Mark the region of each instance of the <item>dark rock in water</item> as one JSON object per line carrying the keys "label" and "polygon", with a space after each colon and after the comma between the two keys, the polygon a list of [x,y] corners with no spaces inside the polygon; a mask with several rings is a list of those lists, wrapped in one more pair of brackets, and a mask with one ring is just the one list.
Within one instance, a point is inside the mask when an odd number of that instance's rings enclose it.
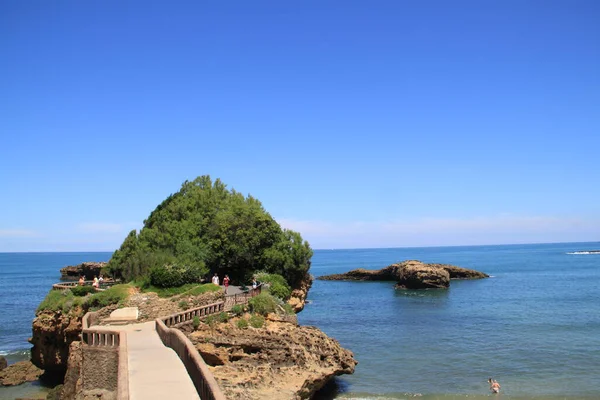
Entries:
{"label": "dark rock in water", "polygon": [[38,368],[29,361],[21,361],[7,367],[0,372],[0,384],[4,386],[9,386],[18,385],[23,383],[37,380],[44,371]]}
{"label": "dark rock in water", "polygon": [[487,274],[473,270],[445,264],[427,264],[414,260],[410,260],[394,264],[379,270],[356,269],[343,274],[336,274],[319,277],[320,280],[339,280],[362,281],[397,281],[396,288],[411,289],[440,288],[448,288],[450,279],[480,279],[490,277]]}
{"label": "dark rock in water", "polygon": [[86,280],[92,280],[101,273],[101,269],[108,264],[105,262],[84,262],[80,264],[73,266],[68,266],[61,269],[60,270],[62,280],[77,280],[82,275],[84,275]]}
{"label": "dark rock in water", "polygon": [[397,281],[398,281],[394,287],[397,289],[421,289],[444,288],[449,288],[450,275],[445,269],[437,267],[432,267],[417,261],[410,261],[403,264],[403,267],[398,269]]}
{"label": "dark rock in water", "polygon": [[335,274],[318,277],[317,279],[322,280],[338,280],[361,281],[390,281],[395,280],[395,269],[391,268],[392,266],[379,270],[369,270],[360,268],[341,274]]}
{"label": "dark rock in water", "polygon": [[6,358],[4,356],[0,356],[0,371],[4,370],[7,366],[8,365],[7,362]]}

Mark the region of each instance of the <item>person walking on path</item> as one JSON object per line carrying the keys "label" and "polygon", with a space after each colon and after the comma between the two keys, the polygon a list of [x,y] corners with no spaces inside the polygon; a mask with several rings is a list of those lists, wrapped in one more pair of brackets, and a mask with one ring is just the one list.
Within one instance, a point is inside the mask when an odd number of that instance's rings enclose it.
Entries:
{"label": "person walking on path", "polygon": [[223,278],[224,290],[225,294],[227,294],[228,288],[230,281],[230,277],[229,279],[228,275],[225,275],[224,280]]}
{"label": "person walking on path", "polygon": [[85,280],[83,275],[81,275],[78,282],[79,286],[84,286],[85,284]]}
{"label": "person walking on path", "polygon": [[219,278],[217,273],[215,272],[214,276],[212,278],[212,283],[218,286],[219,286]]}
{"label": "person walking on path", "polygon": [[252,283],[252,288],[255,289],[257,288],[257,283],[256,278],[253,278]]}

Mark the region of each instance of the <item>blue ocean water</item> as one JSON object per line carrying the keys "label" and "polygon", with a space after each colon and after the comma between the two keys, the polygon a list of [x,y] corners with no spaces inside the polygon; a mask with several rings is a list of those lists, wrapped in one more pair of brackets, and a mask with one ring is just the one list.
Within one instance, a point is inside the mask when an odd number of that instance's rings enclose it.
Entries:
{"label": "blue ocean water", "polygon": [[[30,359],[30,344],[26,341],[32,334],[32,321],[35,316],[35,311],[50,289],[53,283],[60,282],[60,269],[68,265],[75,265],[85,261],[107,261],[113,253],[102,253],[0,253],[0,355],[5,356],[9,364],[19,361]],[[38,381],[13,387],[0,387],[0,399],[11,399],[23,397],[34,398],[43,395],[44,389]]]}
{"label": "blue ocean water", "polygon": [[[317,326],[352,351],[359,362],[354,375],[338,377],[339,399],[404,399],[418,397],[424,400],[447,400],[489,398],[486,379],[491,375],[502,383],[502,397],[512,399],[600,399],[600,254],[567,254],[577,251],[599,249],[599,243],[569,243],[561,244],[338,250],[315,250],[311,271],[314,276],[345,272],[357,268],[380,269],[392,263],[408,259],[453,264],[486,272],[492,278],[478,281],[453,281],[449,290],[395,291],[392,283],[315,281],[308,297],[310,302],[299,316],[300,323]],[[10,362],[28,358],[31,323],[37,306],[60,276],[59,268],[87,261],[107,261],[112,253],[0,253],[0,354],[5,354]],[[28,395],[27,389],[36,390],[35,385],[23,385],[18,389],[0,388],[0,398],[13,398]]]}
{"label": "blue ocean water", "polygon": [[449,290],[397,291],[388,282],[359,282],[315,281],[308,295],[310,302],[299,316],[299,323],[317,326],[352,351],[359,362],[354,375],[337,378],[342,389],[337,398],[391,398],[458,399],[488,396],[488,377],[495,377],[502,384],[502,396],[511,398],[566,399],[600,399],[600,254],[575,255],[567,253],[600,248],[598,243],[555,244],[315,251],[311,273],[316,276],[345,272],[356,268],[379,269],[392,263],[408,259],[453,264],[482,271],[492,275],[490,279],[471,281],[452,281]]}

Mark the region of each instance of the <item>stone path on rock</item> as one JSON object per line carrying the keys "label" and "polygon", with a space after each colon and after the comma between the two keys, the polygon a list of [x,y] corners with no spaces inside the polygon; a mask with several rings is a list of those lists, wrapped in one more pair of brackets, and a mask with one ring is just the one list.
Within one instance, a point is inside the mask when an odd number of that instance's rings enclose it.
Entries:
{"label": "stone path on rock", "polygon": [[129,400],[154,399],[199,399],[196,389],[183,364],[175,352],[163,344],[155,329],[155,321],[117,326],[94,326],[95,329],[117,330],[126,332],[127,342],[129,381]]}

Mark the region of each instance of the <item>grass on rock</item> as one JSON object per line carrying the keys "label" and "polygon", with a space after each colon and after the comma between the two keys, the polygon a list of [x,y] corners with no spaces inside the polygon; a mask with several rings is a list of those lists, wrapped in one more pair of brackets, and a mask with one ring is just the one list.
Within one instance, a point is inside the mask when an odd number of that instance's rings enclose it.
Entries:
{"label": "grass on rock", "polygon": [[204,293],[213,292],[221,290],[220,287],[211,283],[207,284],[190,283],[178,287],[164,288],[157,287],[153,286],[149,286],[140,288],[142,292],[152,292],[157,293],[159,297],[163,298],[170,297],[178,295],[185,295],[196,296]]}
{"label": "grass on rock", "polygon": [[56,290],[51,290],[46,297],[37,308],[37,312],[44,311],[61,311],[66,314],[75,308],[81,308],[85,310],[90,309],[98,309],[113,304],[121,304],[128,296],[131,285],[123,284],[116,285],[104,291],[88,295],[84,297],[75,296],[71,290],[60,291]]}

